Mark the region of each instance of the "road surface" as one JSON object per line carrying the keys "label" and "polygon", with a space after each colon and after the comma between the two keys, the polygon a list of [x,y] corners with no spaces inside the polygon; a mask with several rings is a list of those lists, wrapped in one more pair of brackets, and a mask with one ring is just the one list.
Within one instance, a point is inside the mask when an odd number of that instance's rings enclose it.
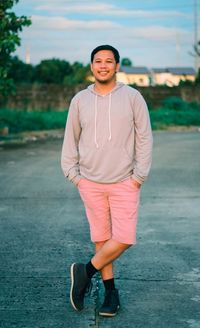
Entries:
{"label": "road surface", "polygon": [[93,247],[89,240],[89,232],[83,206],[76,188],[64,179],[60,167],[60,157],[62,140],[47,140],[14,147],[0,147],[0,229],[1,233],[0,300],[0,327],[5,328],[73,328],[99,327],[110,328],[200,328],[200,132],[155,132],[154,137],[154,149],[152,170],[149,178],[142,188],[141,206],[139,215],[137,245],[131,248],[119,259],[115,262],[116,284],[119,289],[121,301],[121,310],[115,318],[99,318],[95,309],[103,298],[103,287],[97,276],[94,280],[94,286],[91,296],[86,298],[86,309],[81,313],[75,313],[69,302],[69,290],[70,286],[69,271],[70,264],[75,261],[87,262],[93,254]]}

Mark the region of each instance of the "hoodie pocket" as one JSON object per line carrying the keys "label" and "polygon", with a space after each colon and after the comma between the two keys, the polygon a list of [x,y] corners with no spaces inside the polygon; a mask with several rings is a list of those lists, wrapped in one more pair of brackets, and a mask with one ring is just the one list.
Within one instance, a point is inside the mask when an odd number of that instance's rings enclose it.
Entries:
{"label": "hoodie pocket", "polygon": [[133,162],[130,158],[126,150],[122,147],[111,147],[107,145],[106,147],[95,149],[97,148],[87,148],[81,149],[79,162],[80,164],[80,172],[89,179],[96,181],[104,182],[113,182],[121,180],[125,176],[131,175],[133,170]]}

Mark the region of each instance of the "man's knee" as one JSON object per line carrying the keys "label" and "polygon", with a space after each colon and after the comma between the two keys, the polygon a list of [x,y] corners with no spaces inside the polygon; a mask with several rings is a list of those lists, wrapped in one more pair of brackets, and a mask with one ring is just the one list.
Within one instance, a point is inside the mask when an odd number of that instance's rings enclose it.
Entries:
{"label": "man's knee", "polygon": [[103,246],[107,241],[106,239],[105,241],[103,241],[95,242],[95,248],[96,252],[102,248]]}
{"label": "man's knee", "polygon": [[123,244],[125,249],[126,250],[133,246],[133,244]]}

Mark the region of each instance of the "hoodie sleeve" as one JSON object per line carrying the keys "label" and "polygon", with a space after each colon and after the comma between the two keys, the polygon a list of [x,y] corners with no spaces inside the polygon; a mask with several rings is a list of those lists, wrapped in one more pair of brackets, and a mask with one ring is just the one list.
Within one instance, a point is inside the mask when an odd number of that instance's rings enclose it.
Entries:
{"label": "hoodie sleeve", "polygon": [[142,184],[148,176],[151,165],[152,159],[152,152],[153,140],[151,126],[148,109],[146,103],[144,99],[139,92],[137,92],[134,103],[134,107],[135,139],[135,150],[134,148],[135,155],[134,168],[132,178]]}
{"label": "hoodie sleeve", "polygon": [[78,145],[81,132],[81,128],[79,120],[79,116],[78,103],[77,98],[73,98],[70,105],[66,125],[64,139],[62,148],[61,161],[61,167],[64,174],[68,179],[76,185],[77,185],[81,177],[80,175],[79,166],[79,158]]}

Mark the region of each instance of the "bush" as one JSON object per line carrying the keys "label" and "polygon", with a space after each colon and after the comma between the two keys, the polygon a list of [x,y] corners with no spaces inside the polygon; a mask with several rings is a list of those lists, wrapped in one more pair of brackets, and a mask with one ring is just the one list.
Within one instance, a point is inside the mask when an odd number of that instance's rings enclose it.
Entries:
{"label": "bush", "polygon": [[200,126],[200,105],[195,107],[197,108],[190,107],[186,110],[180,110],[164,108],[160,108],[156,110],[152,111],[150,111],[150,116],[153,130],[154,129],[164,129],[168,126]]}
{"label": "bush", "polygon": [[[16,133],[26,131],[35,131],[64,128],[66,123],[67,111],[59,112],[28,112],[4,109],[5,110],[0,110],[0,128],[8,128],[10,133]],[[164,129],[169,126],[181,125],[184,126],[200,126],[200,104],[195,102],[191,103],[187,103],[179,98],[174,97],[170,97],[165,100],[165,106],[154,110],[150,110],[150,116],[153,129]]]}
{"label": "bush", "polygon": [[168,97],[163,100],[162,103],[163,107],[165,108],[177,110],[184,110],[188,109],[189,105],[187,102],[186,102],[181,98],[174,96],[170,97]]}
{"label": "bush", "polygon": [[0,127],[8,127],[11,133],[16,133],[24,131],[34,131],[54,129],[64,128],[66,123],[67,114],[66,110],[65,112],[32,112],[14,111],[5,109],[7,110],[0,110]]}

